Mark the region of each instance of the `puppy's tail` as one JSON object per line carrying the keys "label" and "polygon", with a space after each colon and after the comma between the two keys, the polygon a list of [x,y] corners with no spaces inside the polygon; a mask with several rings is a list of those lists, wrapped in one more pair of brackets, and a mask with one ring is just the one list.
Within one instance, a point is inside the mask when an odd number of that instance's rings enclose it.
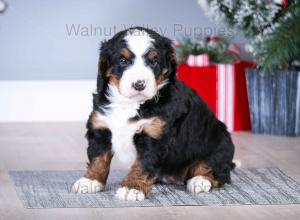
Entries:
{"label": "puppy's tail", "polygon": [[240,168],[242,165],[241,161],[239,160],[233,160],[233,162],[231,164],[231,170],[232,170],[236,168]]}

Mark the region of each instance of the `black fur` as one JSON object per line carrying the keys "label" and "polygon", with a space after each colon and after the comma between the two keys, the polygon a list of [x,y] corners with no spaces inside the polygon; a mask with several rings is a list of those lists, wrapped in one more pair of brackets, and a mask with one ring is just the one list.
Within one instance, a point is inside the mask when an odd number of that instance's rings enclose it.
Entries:
{"label": "black fur", "polygon": [[[140,161],[144,170],[151,175],[175,174],[196,161],[205,161],[208,166],[212,168],[214,177],[222,184],[230,182],[230,172],[234,167],[232,161],[234,153],[234,146],[225,125],[217,119],[204,102],[194,91],[186,86],[176,78],[176,62],[172,57],[174,53],[170,40],[157,34],[156,32],[138,27],[133,29],[144,29],[155,41],[154,46],[159,55],[158,60],[158,66],[154,67],[153,71],[158,74],[164,68],[169,69],[165,76],[171,82],[160,90],[160,98],[147,101],[140,106],[139,115],[134,119],[147,118],[154,116],[158,116],[166,122],[163,135],[158,139],[151,138],[144,133],[135,134],[134,140]],[[122,73],[122,69],[117,66],[118,52],[125,44],[123,38],[128,30],[117,33],[111,40],[102,43],[99,64],[98,84],[98,93],[94,95],[94,111],[99,111],[103,113],[101,109],[105,107],[109,102],[106,97],[107,86],[108,80],[105,75],[105,71],[111,66],[113,73],[120,77]],[[111,148],[111,132],[108,130],[97,130],[93,129],[89,120],[87,124],[88,131],[86,136],[89,142],[88,153],[89,160],[107,150]]]}

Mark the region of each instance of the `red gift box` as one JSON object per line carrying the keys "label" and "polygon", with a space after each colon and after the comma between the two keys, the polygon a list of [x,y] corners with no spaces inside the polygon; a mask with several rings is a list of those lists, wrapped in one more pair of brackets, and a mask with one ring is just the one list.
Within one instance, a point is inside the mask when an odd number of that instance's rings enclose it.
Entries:
{"label": "red gift box", "polygon": [[250,130],[251,126],[246,84],[245,69],[249,67],[253,67],[255,63],[243,61],[235,64],[221,64],[204,67],[192,67],[185,64],[179,65],[177,76],[182,81],[188,86],[194,89],[201,97],[215,114],[219,120],[225,123],[229,131]]}

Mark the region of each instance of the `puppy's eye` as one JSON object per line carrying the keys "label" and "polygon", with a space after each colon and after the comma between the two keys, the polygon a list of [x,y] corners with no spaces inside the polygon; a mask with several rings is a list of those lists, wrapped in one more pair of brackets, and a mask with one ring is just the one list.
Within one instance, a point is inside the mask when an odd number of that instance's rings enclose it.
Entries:
{"label": "puppy's eye", "polygon": [[130,61],[125,58],[126,57],[121,57],[119,61],[119,63],[121,66],[125,66],[129,65]]}
{"label": "puppy's eye", "polygon": [[157,57],[153,58],[151,61],[150,59],[150,63],[152,66],[156,66],[158,63],[158,58]]}

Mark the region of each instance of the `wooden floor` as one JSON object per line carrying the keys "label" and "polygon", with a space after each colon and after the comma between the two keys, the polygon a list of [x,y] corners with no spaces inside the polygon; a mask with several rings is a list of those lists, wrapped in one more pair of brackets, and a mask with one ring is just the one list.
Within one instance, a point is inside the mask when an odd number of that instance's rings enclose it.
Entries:
{"label": "wooden floor", "polygon": [[[73,219],[134,219],[216,219],[220,220],[247,219],[300,219],[300,205],[247,206],[205,207],[206,206],[190,207],[136,208],[102,209],[98,208],[92,209],[77,209],[73,208],[65,209],[25,209],[18,198],[8,174],[8,170],[62,170],[83,169],[87,160],[86,155],[86,141],[83,137],[85,132],[84,123],[0,123],[0,219]],[[241,160],[243,167],[266,167],[275,166],[280,168],[300,182],[300,138],[288,138],[257,135],[243,132],[243,133],[233,133],[233,139],[236,146],[236,153],[235,158]],[[118,161],[113,159],[113,168],[122,168]]]}

